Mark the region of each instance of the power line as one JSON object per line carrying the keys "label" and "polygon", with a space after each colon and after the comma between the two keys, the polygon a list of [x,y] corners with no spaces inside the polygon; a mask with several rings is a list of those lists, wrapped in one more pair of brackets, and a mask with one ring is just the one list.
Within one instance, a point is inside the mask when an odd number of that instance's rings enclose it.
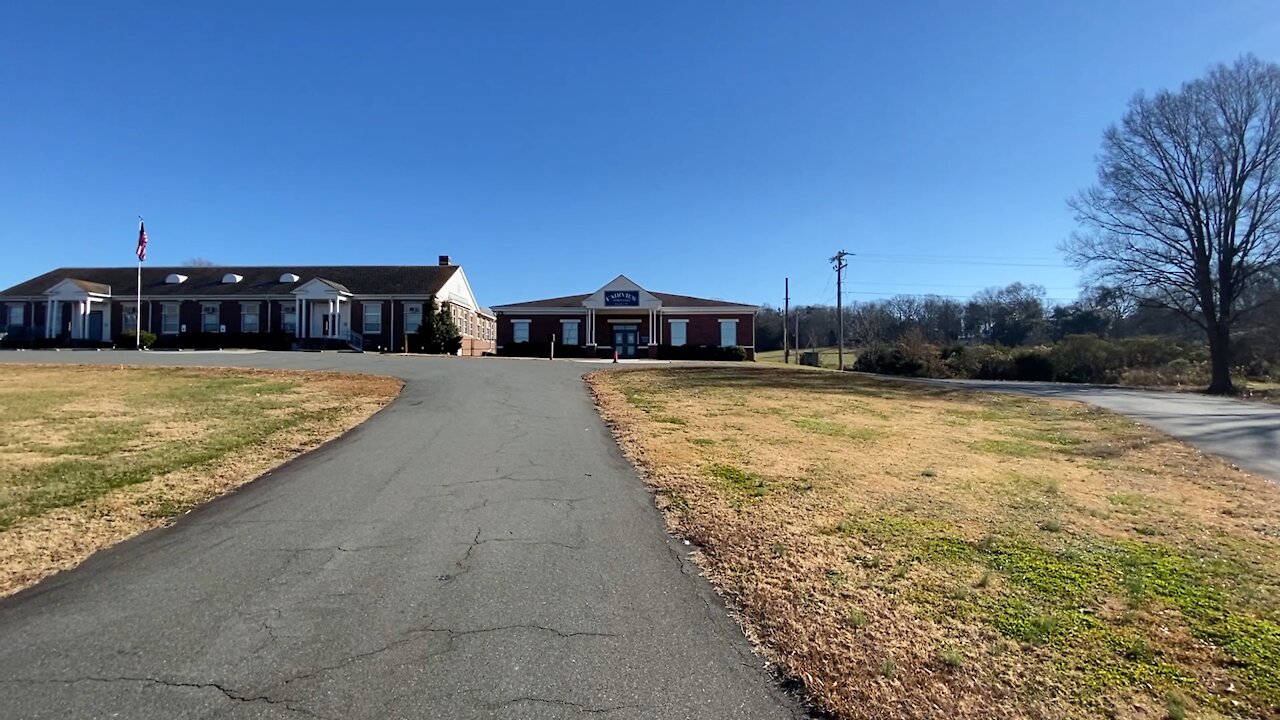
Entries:
{"label": "power line", "polygon": [[1061,259],[1055,256],[1014,256],[1010,255],[990,256],[981,256],[968,254],[962,255],[916,254],[882,253],[860,253],[859,257],[882,259],[900,259],[919,260],[923,259],[936,260],[955,260],[998,261],[1041,262],[1060,261]]}
{"label": "power line", "polygon": [[[962,289],[971,288],[977,290],[981,290],[993,287],[992,285],[972,284],[944,284],[922,283],[899,283],[877,282],[861,282],[860,280],[859,285],[865,286],[888,287],[899,287],[908,288],[912,287],[923,288],[945,288]],[[1077,290],[1078,288],[1074,286],[1040,286],[1047,290]]]}
{"label": "power line", "polygon": [[[960,300],[968,300],[973,299],[973,295],[961,295],[930,293],[911,293],[907,295],[920,298],[933,297]],[[845,291],[844,294],[850,294],[879,297],[888,299],[887,293],[871,291]],[[1052,303],[1074,302],[1074,298],[1046,296],[1045,300]]]}
{"label": "power line", "polygon": [[1054,263],[1012,262],[993,260],[979,260],[971,258],[931,258],[886,257],[882,258],[871,258],[878,263],[903,264],[936,264],[982,266],[1060,268],[1068,267],[1065,263]]}

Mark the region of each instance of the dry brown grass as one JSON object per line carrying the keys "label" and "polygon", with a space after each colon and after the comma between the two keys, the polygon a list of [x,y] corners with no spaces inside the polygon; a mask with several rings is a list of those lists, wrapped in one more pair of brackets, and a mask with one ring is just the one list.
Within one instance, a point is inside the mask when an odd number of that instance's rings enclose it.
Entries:
{"label": "dry brown grass", "polygon": [[53,573],[77,565],[94,552],[169,521],[173,517],[249,481],[265,471],[352,428],[389,403],[399,392],[402,382],[391,378],[317,372],[79,366],[5,366],[0,393],[0,586],[0,595],[11,594]]}
{"label": "dry brown grass", "polygon": [[614,426],[620,444],[652,484],[673,530],[698,543],[705,572],[738,609],[748,631],[785,673],[802,680],[821,704],[847,718],[992,717],[1166,718],[1171,703],[1186,704],[1199,717],[1280,717],[1280,489],[1143,426],[1088,406],[909,385],[830,372],[737,366],[596,373],[589,378],[603,416]]}

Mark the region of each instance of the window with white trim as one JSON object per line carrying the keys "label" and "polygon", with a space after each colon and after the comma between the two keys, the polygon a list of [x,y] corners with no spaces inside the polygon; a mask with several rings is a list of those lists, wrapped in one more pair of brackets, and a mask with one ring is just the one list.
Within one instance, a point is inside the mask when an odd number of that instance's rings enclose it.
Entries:
{"label": "window with white trim", "polygon": [[520,343],[529,341],[530,327],[530,321],[526,320],[513,320],[513,342]]}
{"label": "window with white trim", "polygon": [[684,346],[687,342],[687,320],[672,320],[670,324],[670,344],[673,346]]}
{"label": "window with white trim", "polygon": [[579,320],[561,320],[562,329],[561,340],[561,344],[566,345],[579,345]]}
{"label": "window with white trim", "polygon": [[737,320],[720,320],[720,347],[731,347],[737,345]]}
{"label": "window with white trim", "polygon": [[423,313],[423,303],[406,303],[404,306],[404,313],[405,319],[404,328],[407,333],[417,333],[422,323]]}
{"label": "window with white trim", "polygon": [[382,333],[382,307],[381,303],[362,303],[363,323],[363,333]]}
{"label": "window with white trim", "polygon": [[180,330],[180,303],[174,302],[167,302],[161,304],[161,330],[162,334],[177,334]]}
{"label": "window with white trim", "polygon": [[283,332],[296,334],[297,328],[297,306],[291,303],[287,304],[282,303],[281,310],[281,328]]}
{"label": "window with white trim", "polygon": [[201,331],[207,333],[216,333],[220,331],[220,303],[215,302],[201,303]]}
{"label": "window with white trim", "polygon": [[24,307],[20,304],[9,304],[7,310],[7,326],[16,328],[24,326]]}
{"label": "window with white trim", "polygon": [[240,328],[241,332],[250,333],[257,333],[260,329],[260,303],[256,302],[241,302],[241,323]]}
{"label": "window with white trim", "polygon": [[122,331],[135,331],[137,328],[137,319],[136,302],[126,302],[121,304],[122,314]]}

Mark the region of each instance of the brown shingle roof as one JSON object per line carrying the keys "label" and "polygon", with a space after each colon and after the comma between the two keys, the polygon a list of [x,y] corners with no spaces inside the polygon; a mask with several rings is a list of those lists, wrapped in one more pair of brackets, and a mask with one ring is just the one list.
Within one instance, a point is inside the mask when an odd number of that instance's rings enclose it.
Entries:
{"label": "brown shingle roof", "polygon": [[701,307],[744,306],[751,305],[747,303],[740,303],[682,295],[657,292],[650,292],[666,306],[677,307]]}
{"label": "brown shingle roof", "polygon": [[529,307],[549,307],[553,308],[572,307],[581,307],[582,304],[591,294],[581,294],[524,302],[493,306],[493,309],[500,310],[506,307],[512,306]]}
{"label": "brown shingle roof", "polygon": [[73,283],[85,291],[97,294],[110,295],[111,291],[110,285],[106,284],[88,281],[75,278],[67,278]]}
{"label": "brown shingle roof", "polygon": [[[751,306],[746,303],[740,303],[659,292],[651,292],[651,294],[660,300],[664,306],[673,307],[736,307]],[[582,294],[494,306],[494,309],[500,311],[510,307],[531,308],[537,307],[556,308],[579,308],[591,294]]]}
{"label": "brown shingle roof", "polygon": [[[435,295],[449,278],[460,268],[456,265],[444,266],[296,266],[144,267],[142,273],[142,291],[145,296],[183,296],[286,295],[309,280],[320,278],[344,288],[357,295],[391,295],[424,296]],[[97,285],[118,296],[130,297],[137,292],[136,267],[118,268],[59,268],[16,285],[1,292],[0,296],[38,296],[63,279],[72,279],[79,284]],[[164,279],[173,272],[189,277],[181,284],[167,284]],[[280,283],[280,275],[290,272],[300,275],[297,283]],[[243,279],[236,283],[222,283],[222,277],[228,273],[242,275]]]}

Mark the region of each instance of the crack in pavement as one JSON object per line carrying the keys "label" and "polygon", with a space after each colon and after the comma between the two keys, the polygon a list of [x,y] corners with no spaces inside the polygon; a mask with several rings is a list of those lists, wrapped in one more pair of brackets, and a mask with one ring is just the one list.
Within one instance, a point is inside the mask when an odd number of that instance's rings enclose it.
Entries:
{"label": "crack in pavement", "polygon": [[480,536],[483,528],[477,527],[475,535],[462,557],[455,562],[458,572],[451,574],[446,574],[440,575],[437,579],[446,584],[452,583],[455,580],[470,571],[468,563],[472,553],[477,545],[480,544]]}
{"label": "crack in pavement", "polygon": [[[703,604],[706,615],[720,634],[726,635],[722,624],[726,616],[733,620],[736,626],[740,623],[726,607],[716,607],[706,595],[697,581],[701,575],[690,573],[689,566],[698,567],[691,557],[686,557],[679,548],[667,543],[667,548],[693,592]],[[761,669],[764,661],[752,649],[740,647],[737,635],[742,632],[740,626],[735,634],[726,636],[732,649],[738,654],[740,664],[757,671]],[[713,587],[711,592],[716,592]]]}
{"label": "crack in pavement", "polygon": [[497,482],[560,483],[570,481],[560,478],[543,478],[515,477],[509,474],[488,478],[478,478],[441,483],[434,484],[434,487],[447,488],[468,485]]}
{"label": "crack in pavement", "polygon": [[597,714],[605,714],[628,709],[639,709],[641,705],[623,705],[603,707],[595,707],[570,701],[532,696],[521,696],[496,703],[486,704],[486,709],[495,710],[521,703],[532,703],[553,705],[566,707],[580,713]]}
{"label": "crack in pavement", "polygon": [[216,682],[184,682],[146,676],[137,677],[133,676],[105,677],[86,676],[77,678],[20,678],[8,680],[0,680],[0,684],[49,684],[70,685],[84,683],[146,683],[174,689],[216,690],[229,700],[241,703],[262,703],[279,706],[291,712],[323,720],[323,716],[305,708],[294,705],[288,701],[275,699],[267,695],[259,695],[249,696]]}
{"label": "crack in pavement", "polygon": [[567,504],[571,509],[575,509],[575,504],[589,499],[593,499],[597,496],[589,495],[588,496],[565,498],[540,496],[528,497],[521,497],[498,500],[494,500],[491,498],[486,498],[480,504],[464,507],[459,509],[460,512],[466,512],[486,508],[491,504],[496,505],[513,503],[536,502],[549,502],[553,504],[559,502]]}
{"label": "crack in pavement", "polygon": [[566,632],[553,627],[530,623],[515,623],[499,626],[461,630],[444,627],[432,627],[428,626],[414,629],[415,632],[429,632],[446,633],[450,638],[462,637],[515,630],[531,630],[550,633],[562,638],[589,637],[614,638],[621,637],[617,634],[591,631],[580,631]]}
{"label": "crack in pavement", "polygon": [[314,678],[325,673],[343,669],[351,665],[420,639],[424,635],[443,634],[446,639],[445,645],[439,650],[414,658],[419,661],[424,661],[455,651],[455,639],[485,634],[521,630],[528,630],[550,633],[562,639],[579,638],[617,638],[618,634],[589,631],[577,631],[567,632],[553,627],[527,623],[518,623],[492,627],[468,629],[457,629],[446,627],[424,626],[409,628],[403,636],[374,649],[349,656],[338,662],[309,670],[289,677],[269,687],[270,690],[286,687],[293,683]]}
{"label": "crack in pavement", "polygon": [[532,546],[539,546],[544,545],[564,548],[578,551],[587,547],[584,543],[578,545],[555,541],[547,540],[533,540],[522,538],[485,538],[477,542],[476,545],[481,545],[489,543],[508,543]]}

